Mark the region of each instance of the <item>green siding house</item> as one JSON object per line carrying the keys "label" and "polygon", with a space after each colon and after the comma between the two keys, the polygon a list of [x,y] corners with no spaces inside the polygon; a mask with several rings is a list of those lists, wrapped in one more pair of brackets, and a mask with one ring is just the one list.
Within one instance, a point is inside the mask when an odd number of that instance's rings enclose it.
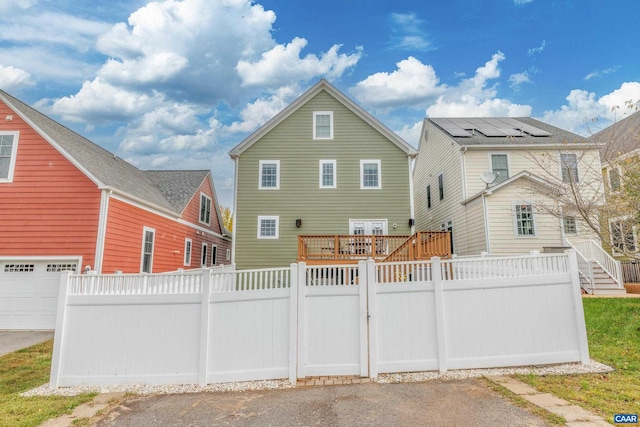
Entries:
{"label": "green siding house", "polygon": [[325,80],[321,80],[286,108],[229,152],[235,162],[236,182],[235,188],[233,260],[239,269],[248,269],[286,266],[298,260],[298,235],[388,235],[407,236],[413,233],[413,223],[411,163],[417,151]]}

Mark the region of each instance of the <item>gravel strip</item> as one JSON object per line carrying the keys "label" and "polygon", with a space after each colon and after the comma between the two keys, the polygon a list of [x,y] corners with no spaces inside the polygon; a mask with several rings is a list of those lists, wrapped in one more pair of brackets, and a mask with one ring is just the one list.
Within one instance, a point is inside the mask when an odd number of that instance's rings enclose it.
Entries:
{"label": "gravel strip", "polygon": [[[52,389],[46,384],[20,394],[24,397],[39,396],[74,396],[85,393],[103,393],[124,392],[142,395],[214,392],[246,391],[296,388],[287,380],[269,380],[267,381],[254,381],[231,383],[210,384],[206,386],[192,385],[145,385],[131,384],[100,386],[85,386],[63,387]],[[442,374],[436,371],[386,374],[380,374],[374,382],[383,383],[420,382],[432,380],[452,380],[490,376],[521,374],[526,375],[530,374],[542,376],[547,375],[556,375],[602,373],[613,371],[613,368],[592,360],[586,364],[572,363],[540,367],[499,368],[483,369],[452,370]]]}

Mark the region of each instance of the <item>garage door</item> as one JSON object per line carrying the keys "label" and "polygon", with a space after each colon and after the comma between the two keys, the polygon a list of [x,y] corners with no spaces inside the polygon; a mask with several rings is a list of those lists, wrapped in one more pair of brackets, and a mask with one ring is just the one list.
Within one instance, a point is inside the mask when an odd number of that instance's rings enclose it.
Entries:
{"label": "garage door", "polygon": [[79,260],[0,260],[0,329],[55,329],[57,301],[61,272],[66,270],[77,271]]}

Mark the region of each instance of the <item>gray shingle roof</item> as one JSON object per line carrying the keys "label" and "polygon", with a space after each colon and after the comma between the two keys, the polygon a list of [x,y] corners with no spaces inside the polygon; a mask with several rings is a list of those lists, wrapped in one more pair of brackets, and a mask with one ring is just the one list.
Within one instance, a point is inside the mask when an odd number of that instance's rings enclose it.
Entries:
{"label": "gray shingle roof", "polygon": [[640,111],[639,111],[613,124],[599,132],[589,137],[589,141],[600,144],[600,153],[604,161],[608,161],[615,157],[625,154],[640,148]]}
{"label": "gray shingle roof", "polygon": [[[76,133],[3,91],[0,89],[0,99],[9,105],[14,111],[33,124],[42,136],[59,146],[101,184],[130,195],[164,209],[180,214],[183,210],[176,208],[183,203],[184,195],[188,188],[193,188],[193,182],[196,176],[201,177],[204,171],[199,171],[193,176],[187,171],[172,176],[188,179],[183,183],[177,182],[172,185],[164,184],[156,187],[156,181],[166,182],[161,173],[148,173],[141,170],[123,160],[89,140]],[[167,177],[173,175],[169,173]]]}
{"label": "gray shingle roof", "polygon": [[[453,136],[443,128],[436,123],[437,118],[429,118],[425,119],[443,131],[461,146],[480,146],[484,145],[503,146],[556,145],[570,143],[584,143],[586,139],[576,134],[528,117],[521,117],[513,118],[501,117],[499,118],[469,118],[457,119],[473,122],[479,126],[466,137]],[[535,127],[552,135],[546,136],[535,136],[522,132],[522,136],[485,136],[481,131],[477,130],[484,122],[488,128],[494,120],[507,120],[514,119],[526,125]]]}
{"label": "gray shingle roof", "polygon": [[174,208],[178,212],[182,212],[208,175],[210,172],[206,170],[157,170],[145,172],[150,181],[156,186],[167,200]]}

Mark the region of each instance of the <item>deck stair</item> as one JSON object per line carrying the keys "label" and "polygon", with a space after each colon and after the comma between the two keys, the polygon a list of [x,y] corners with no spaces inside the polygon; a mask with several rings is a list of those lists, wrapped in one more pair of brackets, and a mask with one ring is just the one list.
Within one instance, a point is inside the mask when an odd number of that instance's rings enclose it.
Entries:
{"label": "deck stair", "polygon": [[626,293],[623,282],[620,263],[612,257],[594,240],[581,240],[577,241],[567,241],[570,247],[576,251],[578,260],[578,267],[580,275],[581,286],[587,294],[600,295],[621,295]]}

